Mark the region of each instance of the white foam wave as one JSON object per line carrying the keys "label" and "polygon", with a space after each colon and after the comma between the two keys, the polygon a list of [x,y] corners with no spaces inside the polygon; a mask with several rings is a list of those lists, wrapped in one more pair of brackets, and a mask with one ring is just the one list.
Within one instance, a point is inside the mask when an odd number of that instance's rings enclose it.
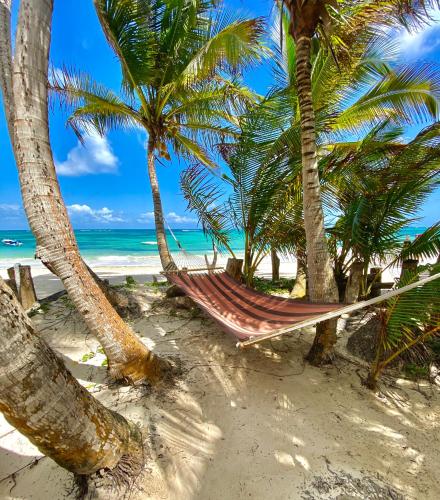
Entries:
{"label": "white foam wave", "polygon": [[141,242],[141,244],[149,245],[153,245],[157,246],[157,242],[155,241],[143,241],[145,242]]}

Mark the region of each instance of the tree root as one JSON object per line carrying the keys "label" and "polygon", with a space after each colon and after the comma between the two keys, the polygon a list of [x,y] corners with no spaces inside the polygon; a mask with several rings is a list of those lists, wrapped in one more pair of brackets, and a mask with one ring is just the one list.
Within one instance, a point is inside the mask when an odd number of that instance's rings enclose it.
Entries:
{"label": "tree root", "polygon": [[135,485],[136,481],[142,472],[145,460],[144,453],[137,455],[123,455],[114,469],[102,469],[91,475],[75,475],[74,479],[76,492],[76,496],[79,500],[106,499],[116,498],[119,499],[124,498],[132,489]]}

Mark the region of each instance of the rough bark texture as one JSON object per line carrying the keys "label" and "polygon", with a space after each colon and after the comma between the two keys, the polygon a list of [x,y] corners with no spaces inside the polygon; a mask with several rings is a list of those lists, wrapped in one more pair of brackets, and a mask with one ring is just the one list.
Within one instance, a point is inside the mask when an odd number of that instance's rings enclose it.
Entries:
{"label": "rough bark texture", "polygon": [[37,298],[32,277],[31,272],[31,266],[24,266],[20,265],[19,267],[20,283],[18,295],[20,303],[25,310],[29,309],[37,302]]}
{"label": "rough bark texture", "polygon": [[226,271],[231,277],[240,282],[242,279],[242,277],[243,259],[229,258],[228,258],[226,267]]}
{"label": "rough bark texture", "polygon": [[297,269],[295,281],[293,288],[290,294],[291,298],[303,299],[307,294],[307,266],[305,260],[298,255],[297,258]]}
{"label": "rough bark texture", "polygon": [[113,469],[128,456],[132,457],[132,463],[140,465],[142,457],[142,442],[139,430],[118,414],[106,408],[89,394],[76,380],[66,368],[61,360],[40,336],[35,333],[29,319],[13,293],[0,278],[0,389],[0,409],[9,422],[36,445],[42,452],[70,471],[79,474],[91,474],[102,468]]}
{"label": "rough bark texture", "polygon": [[147,160],[148,166],[148,171],[152,193],[154,212],[155,223],[157,243],[162,266],[164,271],[168,271],[177,269],[168,247],[164,223],[164,218],[162,205],[158,181],[155,167],[154,146],[154,141],[150,136],[148,143],[148,156]]}
{"label": "rough bark texture", "polygon": [[359,297],[360,291],[361,282],[364,268],[364,263],[360,261],[354,261],[350,267],[350,271],[345,290],[344,303],[349,304],[357,302]]}
{"label": "rough bark texture", "polygon": [[13,86],[15,125],[14,130],[14,146],[24,206],[29,223],[37,242],[37,255],[61,280],[72,301],[84,319],[91,332],[98,338],[108,358],[110,373],[114,378],[139,383],[147,379],[153,382],[161,378],[162,362],[151,353],[117,314],[91,276],[81,258],[57,180],[49,139],[47,97],[47,76],[53,2],[49,0],[23,0],[20,9],[13,68]]}
{"label": "rough bark texture", "polygon": [[11,0],[0,0],[0,83],[2,91],[6,119],[11,140],[13,143],[13,109],[12,68],[11,63],[12,59],[11,48]]}
{"label": "rough bark texture", "polygon": [[272,275],[272,280],[277,282],[280,278],[280,260],[275,249],[271,249],[271,255]]}
{"label": "rough bark texture", "polygon": [[[311,78],[311,40],[309,36],[300,35],[296,40],[297,85],[301,120],[302,168],[304,219],[306,238],[306,246],[309,290],[308,291],[309,297],[312,302],[337,302],[339,298],[326,240],[318,169],[314,111],[312,99]],[[332,320],[327,323],[318,324],[313,346],[307,357],[312,364],[320,364],[330,360],[333,347],[336,342],[336,321]]]}

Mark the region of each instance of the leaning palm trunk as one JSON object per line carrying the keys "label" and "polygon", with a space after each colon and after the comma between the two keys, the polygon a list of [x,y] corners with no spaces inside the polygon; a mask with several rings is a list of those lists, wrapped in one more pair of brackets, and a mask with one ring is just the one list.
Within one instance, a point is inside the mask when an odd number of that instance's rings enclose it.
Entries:
{"label": "leaning palm trunk", "polygon": [[166,238],[163,210],[155,165],[155,157],[154,153],[155,149],[154,144],[154,140],[150,137],[148,141],[148,148],[147,155],[148,171],[152,193],[156,234],[159,254],[162,266],[164,271],[169,271],[177,269],[169,250]]}
{"label": "leaning palm trunk", "polygon": [[0,408],[8,422],[28,438],[45,454],[70,471],[82,475],[89,475],[100,469],[119,469],[128,470],[127,465],[131,466],[133,472],[139,472],[142,460],[142,442],[139,430],[120,415],[106,408],[83,388],[66,368],[61,360],[41,337],[34,331],[30,321],[11,290],[0,278],[0,375]]}
{"label": "leaning palm trunk", "polygon": [[0,81],[1,89],[4,89],[3,94],[3,99],[6,119],[11,140],[13,140],[13,118],[12,87],[12,68],[10,63],[12,59],[11,54],[11,0],[0,0]]}
{"label": "leaning palm trunk", "polygon": [[[315,125],[315,118],[312,99],[311,76],[311,38],[301,34],[296,41],[297,83],[301,123],[302,165],[304,223],[305,226],[309,293],[310,300],[314,302],[338,302],[338,292],[332,268],[325,235],[317,156]],[[328,360],[331,355],[336,339],[336,322],[332,320],[317,325],[316,336],[312,347],[308,355],[308,360],[314,364],[320,364]]]}
{"label": "leaning palm trunk", "polygon": [[108,358],[111,377],[138,384],[146,379],[154,382],[161,377],[162,362],[151,353],[117,314],[87,270],[80,256],[75,238],[61,194],[55,170],[49,139],[47,99],[47,74],[53,0],[22,0],[20,10],[13,68],[13,110],[15,124],[13,141],[25,212],[37,243],[36,254],[61,280],[71,299],[92,333],[98,338]]}

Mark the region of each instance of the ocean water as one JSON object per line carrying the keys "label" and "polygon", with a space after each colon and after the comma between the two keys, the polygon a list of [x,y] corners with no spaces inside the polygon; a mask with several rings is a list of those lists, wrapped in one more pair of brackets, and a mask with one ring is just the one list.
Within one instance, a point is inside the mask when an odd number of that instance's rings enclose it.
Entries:
{"label": "ocean water", "polygon": [[[90,265],[125,266],[145,265],[153,260],[157,261],[158,253],[154,229],[89,229],[75,231],[81,253]],[[35,239],[30,231],[24,231],[0,230],[0,269],[5,269],[17,263],[36,265],[34,258],[35,250]],[[174,229],[174,233],[186,252],[196,255],[212,254],[212,245],[205,237],[202,231],[198,229]],[[244,245],[243,233],[234,230],[231,234],[231,246],[234,251],[239,254],[243,251]],[[403,240],[407,235],[412,239],[418,234],[422,233],[426,228],[421,227],[408,227],[399,235]],[[16,239],[24,243],[19,247],[12,247],[1,244],[1,239]],[[168,230],[167,237],[171,252],[178,252],[178,246]]]}
{"label": "ocean water", "polygon": [[[121,266],[142,265],[157,259],[158,253],[155,233],[155,229],[88,229],[86,230],[76,230],[75,233],[81,253],[90,265]],[[0,230],[0,269],[4,269],[18,263],[35,265],[34,255],[35,251],[35,239],[30,231],[18,230]],[[174,229],[174,234],[186,252],[196,255],[212,254],[212,243],[204,237],[203,230],[195,229]],[[243,234],[235,230],[231,235],[231,248],[238,253],[244,249]],[[177,244],[169,231],[167,231],[167,238],[170,250],[173,254],[179,252]],[[1,243],[1,239],[12,239],[21,241],[24,245],[17,247],[7,246]]]}

